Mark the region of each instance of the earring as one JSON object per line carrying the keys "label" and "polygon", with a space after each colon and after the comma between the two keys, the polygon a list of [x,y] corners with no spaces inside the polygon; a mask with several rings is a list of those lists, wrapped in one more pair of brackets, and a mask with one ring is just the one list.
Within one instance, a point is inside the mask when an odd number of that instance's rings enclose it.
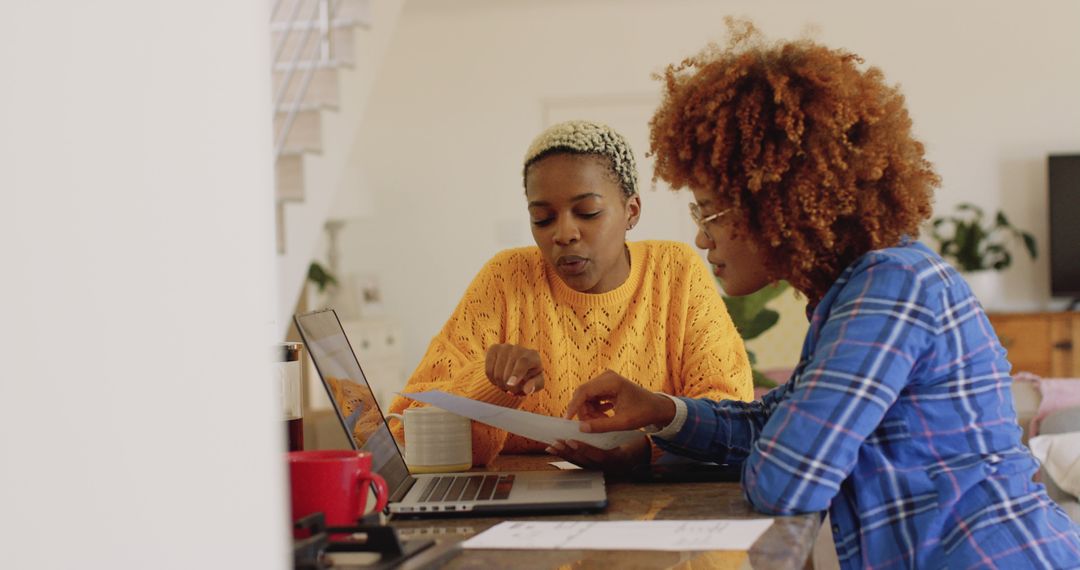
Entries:
{"label": "earring", "polygon": [[628,231],[633,229],[635,225],[634,222],[630,221],[632,222],[628,222],[627,228],[627,232]]}

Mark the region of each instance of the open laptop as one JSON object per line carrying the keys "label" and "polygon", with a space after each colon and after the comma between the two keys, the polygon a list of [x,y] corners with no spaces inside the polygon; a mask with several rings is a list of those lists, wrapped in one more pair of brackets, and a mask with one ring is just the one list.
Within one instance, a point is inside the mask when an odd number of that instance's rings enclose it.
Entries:
{"label": "open laptop", "polygon": [[410,474],[335,312],[330,309],[295,316],[294,319],[352,447],[373,454],[373,469],[385,479],[390,491],[389,513],[411,516],[462,514],[495,514],[593,510],[603,509],[607,503],[603,476],[600,472],[582,470],[503,472],[476,472],[445,474]]}

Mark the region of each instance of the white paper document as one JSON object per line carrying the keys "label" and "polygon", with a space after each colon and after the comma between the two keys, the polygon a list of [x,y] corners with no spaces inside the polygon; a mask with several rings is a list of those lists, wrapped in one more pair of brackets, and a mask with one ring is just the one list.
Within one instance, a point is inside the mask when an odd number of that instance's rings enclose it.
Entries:
{"label": "white paper document", "polygon": [[561,470],[579,470],[582,468],[575,464],[565,461],[557,461],[553,462],[549,462],[549,464]]}
{"label": "white paper document", "polygon": [[441,391],[428,391],[420,393],[400,393],[406,398],[432,405],[523,437],[550,444],[558,440],[577,440],[601,449],[612,449],[641,437],[643,433],[635,430],[600,433],[585,433],[580,431],[578,421],[552,417],[508,408],[454,395]]}
{"label": "white paper document", "polygon": [[586,550],[643,550],[688,551],[723,550],[748,551],[754,543],[773,523],[772,519],[743,520],[624,521],[503,522],[463,542],[462,546],[469,549]]}

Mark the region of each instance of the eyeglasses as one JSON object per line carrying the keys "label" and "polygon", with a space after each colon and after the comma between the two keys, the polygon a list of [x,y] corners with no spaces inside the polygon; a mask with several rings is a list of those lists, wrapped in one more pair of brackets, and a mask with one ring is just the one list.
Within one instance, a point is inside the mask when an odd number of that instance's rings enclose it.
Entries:
{"label": "eyeglasses", "polygon": [[703,234],[711,240],[711,236],[708,231],[706,225],[707,224],[719,218],[729,212],[733,208],[727,208],[719,212],[705,216],[704,217],[700,207],[696,202],[691,202],[689,205],[690,213],[691,217],[697,225]]}

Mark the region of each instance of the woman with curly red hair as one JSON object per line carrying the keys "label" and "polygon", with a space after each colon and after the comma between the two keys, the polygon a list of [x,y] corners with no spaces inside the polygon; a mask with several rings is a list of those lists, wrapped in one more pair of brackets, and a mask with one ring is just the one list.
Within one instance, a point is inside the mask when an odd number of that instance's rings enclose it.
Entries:
{"label": "woman with curly red hair", "polygon": [[806,41],[764,45],[750,23],[729,23],[735,35],[727,49],[712,48],[665,70],[666,97],[650,123],[657,178],[693,191],[692,215],[700,228],[696,238],[729,294],[746,295],[783,279],[807,296],[810,325],[799,362],[790,380],[753,403],[672,397],[647,391],[610,373],[578,388],[566,413],[581,418],[583,432],[658,426],[653,442],[670,451],[707,460],[743,464],[742,483],[748,499],[759,511],[779,515],[830,510],[838,558],[843,568],[944,567],[1066,568],[1080,565],[1080,537],[1075,526],[1031,478],[1038,465],[1021,442],[1011,395],[1010,364],[982,309],[959,274],[930,249],[912,240],[931,211],[932,190],[940,183],[912,131],[902,94],[875,68],[863,69],[858,55]]}

